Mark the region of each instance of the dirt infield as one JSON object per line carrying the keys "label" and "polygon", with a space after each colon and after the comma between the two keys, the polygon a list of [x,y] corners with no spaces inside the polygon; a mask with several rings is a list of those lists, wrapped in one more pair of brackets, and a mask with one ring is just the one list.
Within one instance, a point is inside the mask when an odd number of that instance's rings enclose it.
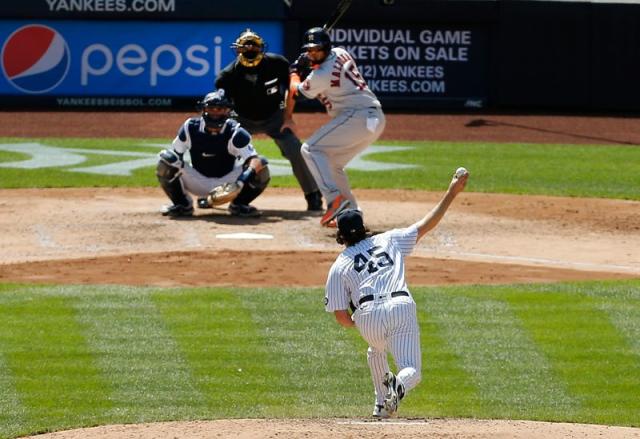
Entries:
{"label": "dirt infield", "polygon": [[[138,189],[96,189],[0,190],[0,224],[4,251],[0,255],[0,281],[177,286],[218,285],[253,285],[322,286],[330,265],[339,250],[331,230],[319,227],[317,217],[306,214],[304,200],[297,189],[269,189],[254,203],[264,214],[258,219],[239,220],[218,209],[197,210],[194,219],[170,220],[160,216],[157,209],[167,201],[159,188]],[[410,285],[437,285],[459,283],[553,282],[566,280],[640,278],[640,202],[615,200],[463,193],[438,228],[421,242],[407,264]],[[459,420],[397,420],[386,423],[361,422],[357,420],[231,420],[211,422],[169,423],[132,426],[114,426],[40,436],[53,438],[252,437],[387,437],[479,438],[640,437],[639,430],[564,424]],[[620,118],[482,115],[394,115],[390,115],[384,138],[555,143],[640,144],[640,125],[635,118]],[[65,113],[43,114],[46,123],[23,123],[23,113],[0,113],[0,128],[5,137],[173,137],[186,113]],[[439,198],[439,193],[371,190],[356,190],[369,225],[374,232],[408,224],[419,218]],[[298,119],[303,138],[323,122],[325,115],[301,114]]]}
{"label": "dirt infield", "polygon": [[[306,214],[303,197],[294,189],[269,189],[255,203],[264,213],[260,219],[241,219],[232,217],[223,209],[198,210],[192,219],[170,220],[159,215],[158,209],[166,201],[160,189],[101,189],[0,190],[0,220],[4,233],[3,242],[11,251],[0,254],[0,277],[2,281],[177,286],[222,285],[253,285],[324,286],[328,269],[340,248],[334,241],[334,231],[319,226],[317,217]],[[438,228],[421,242],[407,264],[409,284],[545,282],[568,280],[640,277],[640,203],[614,200],[535,197],[463,193]],[[374,232],[412,223],[437,201],[438,193],[356,190],[368,223]],[[254,233],[253,239],[243,239],[239,233]]]}

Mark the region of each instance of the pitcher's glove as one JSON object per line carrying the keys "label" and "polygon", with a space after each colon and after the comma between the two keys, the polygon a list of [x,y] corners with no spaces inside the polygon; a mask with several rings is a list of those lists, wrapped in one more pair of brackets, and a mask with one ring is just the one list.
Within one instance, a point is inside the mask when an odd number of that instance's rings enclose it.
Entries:
{"label": "pitcher's glove", "polygon": [[207,196],[207,200],[210,206],[215,206],[227,203],[233,201],[238,195],[241,191],[244,185],[242,181],[234,181],[236,182],[225,183],[212,189]]}

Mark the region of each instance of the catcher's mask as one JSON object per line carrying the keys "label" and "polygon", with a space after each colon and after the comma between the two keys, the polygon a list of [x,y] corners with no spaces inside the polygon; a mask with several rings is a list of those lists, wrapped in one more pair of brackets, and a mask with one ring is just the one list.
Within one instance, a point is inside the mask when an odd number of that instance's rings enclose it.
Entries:
{"label": "catcher's mask", "polygon": [[220,130],[226,121],[231,115],[233,106],[232,102],[226,97],[224,89],[220,89],[209,93],[202,99],[204,100],[198,102],[198,107],[202,113],[203,119],[207,128],[215,130]]}
{"label": "catcher's mask", "polygon": [[263,39],[257,34],[248,28],[240,34],[240,35],[231,46],[232,49],[238,57],[240,64],[246,67],[255,67],[260,63],[264,56],[266,45]]}

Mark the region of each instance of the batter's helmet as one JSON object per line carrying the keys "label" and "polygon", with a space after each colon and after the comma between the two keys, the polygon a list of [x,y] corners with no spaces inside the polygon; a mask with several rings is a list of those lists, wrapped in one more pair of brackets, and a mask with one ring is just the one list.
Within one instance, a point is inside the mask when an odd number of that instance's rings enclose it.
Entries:
{"label": "batter's helmet", "polygon": [[[202,99],[204,100],[198,102],[198,107],[202,112],[202,116],[205,122],[207,128],[218,129],[222,128],[222,127],[231,114],[233,106],[232,102],[226,96],[224,89],[220,89],[209,93]],[[214,114],[210,111],[207,111],[214,108],[219,108],[226,109],[222,113]]]}
{"label": "batter's helmet", "polygon": [[262,37],[261,37],[255,32],[248,28],[244,31],[243,31],[231,46],[231,47],[237,55],[240,63],[241,64],[246,67],[255,67],[260,63],[264,56],[264,52],[266,48],[266,45]]}
{"label": "batter's helmet", "polygon": [[306,31],[303,38],[303,42],[302,49],[306,50],[310,48],[320,48],[325,51],[330,51],[332,46],[331,40],[329,35],[326,30],[320,27],[315,27]]}

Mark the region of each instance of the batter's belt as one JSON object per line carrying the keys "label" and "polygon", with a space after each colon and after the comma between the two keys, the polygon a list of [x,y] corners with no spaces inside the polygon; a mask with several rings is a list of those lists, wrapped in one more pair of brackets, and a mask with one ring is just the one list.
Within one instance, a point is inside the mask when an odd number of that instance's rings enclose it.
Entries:
{"label": "batter's belt", "polygon": [[[359,305],[361,305],[364,303],[374,300],[375,295],[366,295],[368,296],[363,296],[359,301]],[[391,293],[391,298],[402,296],[410,296],[409,292],[403,291],[396,291]]]}

